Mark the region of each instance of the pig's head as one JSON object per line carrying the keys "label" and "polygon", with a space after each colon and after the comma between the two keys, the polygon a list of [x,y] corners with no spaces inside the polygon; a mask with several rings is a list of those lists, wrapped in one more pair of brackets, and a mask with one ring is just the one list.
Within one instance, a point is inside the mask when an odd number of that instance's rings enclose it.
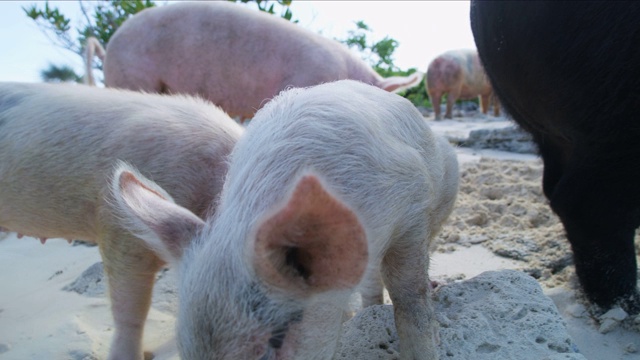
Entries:
{"label": "pig's head", "polygon": [[174,203],[169,194],[125,164],[121,164],[116,171],[112,183],[113,205],[125,227],[142,239],[165,260],[179,266],[179,306],[177,338],[181,356],[185,359],[284,359],[303,356],[298,348],[310,348],[306,343],[314,338],[302,338],[300,328],[313,325],[305,324],[305,308],[318,299],[348,292],[360,282],[368,262],[368,248],[364,229],[355,213],[327,191],[316,175],[306,175],[299,178],[282,202],[256,217],[240,209],[220,209],[210,222],[205,222],[186,209]]}

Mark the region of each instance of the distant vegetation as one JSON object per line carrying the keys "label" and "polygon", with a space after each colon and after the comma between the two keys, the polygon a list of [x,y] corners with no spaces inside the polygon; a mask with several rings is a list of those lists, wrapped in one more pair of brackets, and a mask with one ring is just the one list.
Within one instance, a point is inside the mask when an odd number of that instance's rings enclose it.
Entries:
{"label": "distant vegetation", "polygon": [[[94,36],[103,44],[107,44],[111,37],[124,21],[139,11],[156,6],[153,0],[138,0],[126,1],[110,0],[88,5],[84,1],[79,1],[83,17],[80,25],[73,32],[70,24],[71,20],[54,7],[50,7],[48,1],[44,3],[44,8],[39,4],[34,4],[29,7],[22,7],[27,16],[35,21],[38,26],[53,43],[82,57],[86,40],[89,36]],[[60,65],[50,64],[48,69],[41,71],[41,78],[46,82],[76,81],[81,83],[82,77],[74,72],[72,68],[66,65]],[[100,70],[103,65],[98,62],[93,65]]]}
{"label": "distant vegetation", "polygon": [[[371,41],[369,37],[372,31],[367,24],[362,20],[354,22],[356,28],[348,31],[348,37],[342,40],[336,39],[350,47],[355,48],[362,54],[362,58],[369,63],[377,73],[384,77],[397,76],[404,76],[412,74],[416,72],[417,68],[410,68],[406,70],[402,70],[395,65],[393,55],[398,46],[400,45],[398,41],[387,36],[381,40],[376,42]],[[423,78],[419,85],[409,89],[401,91],[398,94],[408,99],[416,106],[432,107],[425,89]]]}
{"label": "distant vegetation", "polygon": [[75,72],[72,68],[66,65],[58,66],[50,63],[48,68],[40,71],[41,79],[46,82],[76,82],[80,83],[84,79],[75,73]]}
{"label": "distant vegetation", "polygon": [[228,0],[226,1],[235,2],[248,3],[255,2],[259,10],[273,15],[277,14],[274,8],[276,4],[280,9],[279,13],[281,18],[285,19],[294,23],[298,23],[298,20],[292,20],[293,15],[290,9],[290,5],[292,4],[293,0],[277,0],[273,1],[265,0]]}

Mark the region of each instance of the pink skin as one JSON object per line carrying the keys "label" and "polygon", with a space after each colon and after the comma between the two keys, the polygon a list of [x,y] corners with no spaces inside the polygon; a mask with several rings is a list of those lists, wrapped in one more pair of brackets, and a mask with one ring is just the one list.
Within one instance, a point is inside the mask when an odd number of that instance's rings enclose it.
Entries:
{"label": "pink skin", "polygon": [[143,360],[142,334],[150,303],[155,274],[165,263],[138,238],[118,224],[117,216],[109,209],[109,181],[113,170],[119,160],[133,165],[162,185],[167,190],[163,194],[202,217],[215,211],[213,204],[222,187],[227,167],[226,157],[244,130],[218,108],[205,101],[188,97],[147,94],[118,90],[65,85],[0,83],[0,225],[3,229],[38,238],[43,245],[50,238],[79,239],[97,243],[102,257],[108,281],[115,330],[108,359]]}
{"label": "pink skin", "polygon": [[494,115],[499,117],[499,105],[475,50],[453,50],[445,53],[437,57],[429,64],[426,76],[426,89],[433,105],[436,120],[441,120],[440,107],[442,95],[448,94],[445,118],[451,119],[453,105],[457,99],[472,99],[480,96],[481,111],[486,115],[491,102],[494,106]]}
{"label": "pink skin", "polygon": [[[43,237],[36,237],[40,242],[40,243],[44,245],[48,239],[49,238]],[[0,227],[0,232],[12,232],[8,228]],[[25,235],[21,233],[16,233],[16,237],[19,239],[22,239]],[[73,240],[67,239],[68,243],[71,243],[72,241]]]}
{"label": "pink skin", "polygon": [[[194,2],[175,4],[144,10],[125,22],[117,31],[108,44],[104,61],[105,86],[152,92],[196,94],[208,99],[234,117],[249,118],[270,99],[287,87],[305,87],[342,79],[354,79],[391,91],[417,85],[420,81],[420,74],[404,77],[382,78],[367,64],[338,42],[321,36],[277,17],[225,2]],[[97,41],[88,40],[86,65],[90,65],[94,52],[101,56]]]}
{"label": "pink skin", "polygon": [[[48,239],[47,237],[31,236],[32,237],[38,238],[42,245],[43,244],[44,245]],[[0,227],[0,232],[13,232],[9,229],[4,227]],[[21,233],[16,233],[16,237],[19,239],[22,239],[25,235]],[[71,244],[73,240],[71,239],[64,239],[70,244]]]}

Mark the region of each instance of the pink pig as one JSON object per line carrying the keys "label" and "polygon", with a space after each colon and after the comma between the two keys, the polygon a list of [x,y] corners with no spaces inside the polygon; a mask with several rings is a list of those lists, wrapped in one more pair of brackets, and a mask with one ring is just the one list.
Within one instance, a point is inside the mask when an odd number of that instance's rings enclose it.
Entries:
{"label": "pink pig", "polygon": [[282,92],[259,111],[230,155],[230,163],[216,216],[203,220],[174,202],[153,182],[125,164],[118,167],[113,178],[114,205],[127,226],[168,261],[180,266],[177,341],[182,359],[332,360],[350,296],[360,291],[365,306],[382,303],[383,283],[389,290],[400,341],[400,360],[436,360],[438,327],[433,311],[428,273],[429,245],[452,210],[458,187],[458,167],[455,152],[445,139],[433,134],[417,109],[407,99],[355,81],[346,80]]}
{"label": "pink pig", "polygon": [[117,161],[126,162],[163,187],[163,194],[198,216],[203,217],[214,212],[217,197],[222,188],[227,166],[226,158],[244,130],[218,108],[205,101],[184,96],[170,96],[109,89],[88,88],[84,86],[39,84],[0,83],[0,228],[38,237],[44,242],[49,237],[86,240],[98,243],[108,280],[115,330],[109,356],[111,360],[141,360],[143,356],[141,341],[156,273],[165,263],[136,236],[119,224],[119,218],[110,211],[109,186],[110,178]]}
{"label": "pink pig", "polygon": [[[416,74],[406,77],[383,78],[342,44],[312,32],[278,17],[226,2],[191,2],[146,9],[125,22],[108,43],[104,60],[104,74],[106,86],[151,92],[196,94],[208,99],[234,117],[249,118],[270,99],[287,87],[304,87],[342,79],[354,79],[391,91],[416,85],[420,82],[420,75]],[[89,40],[87,44],[87,81],[92,84],[90,64],[95,51],[102,57],[97,40]]]}
{"label": "pink pig", "polygon": [[441,97],[448,93],[445,118],[452,119],[452,105],[459,99],[472,99],[480,96],[481,110],[486,115],[491,101],[494,106],[494,116],[500,116],[499,104],[494,94],[488,78],[485,73],[476,50],[452,50],[444,53],[432,60],[428,67],[425,84],[427,92],[433,105],[436,121],[441,119],[440,109]]}

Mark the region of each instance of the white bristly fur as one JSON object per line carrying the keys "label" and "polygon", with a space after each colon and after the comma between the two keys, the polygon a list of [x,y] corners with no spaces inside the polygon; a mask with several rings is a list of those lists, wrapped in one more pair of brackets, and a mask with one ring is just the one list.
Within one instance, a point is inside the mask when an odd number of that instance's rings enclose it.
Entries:
{"label": "white bristly fur", "polygon": [[[205,217],[214,210],[228,164],[226,158],[243,130],[220,109],[203,100],[185,96],[165,96],[110,89],[102,89],[79,85],[0,83],[0,227],[31,236],[79,239],[96,242],[100,249],[107,276],[115,327],[109,359],[143,359],[142,332],[149,307],[155,273],[164,265],[160,258],[142,241],[127,230],[132,223],[122,223],[109,197],[114,166],[119,159],[126,162],[153,181],[145,183],[150,188],[200,217]],[[148,229],[137,234],[152,235]]]}
{"label": "white bristly fur", "polygon": [[[180,305],[178,325],[178,341],[182,357],[188,359],[271,359],[274,354],[283,359],[330,359],[334,353],[344,312],[349,296],[356,291],[363,291],[363,304],[370,305],[381,301],[382,281],[388,289],[395,307],[395,318],[400,338],[401,359],[436,359],[437,324],[432,310],[428,275],[428,245],[452,210],[458,184],[458,169],[455,153],[447,141],[433,134],[418,111],[403,98],[355,81],[340,81],[304,89],[294,89],[283,92],[260,110],[232,152],[229,170],[220,199],[219,212],[204,225],[183,255],[180,278]],[[255,251],[257,229],[287,204],[301,177],[316,177],[329,196],[355,214],[366,235],[368,254],[364,274],[358,284],[347,288],[337,278],[334,290],[318,291],[309,286],[306,292],[296,292],[293,285],[277,286],[259,270],[259,255]],[[268,349],[267,341],[277,328],[289,329],[281,349]]]}

